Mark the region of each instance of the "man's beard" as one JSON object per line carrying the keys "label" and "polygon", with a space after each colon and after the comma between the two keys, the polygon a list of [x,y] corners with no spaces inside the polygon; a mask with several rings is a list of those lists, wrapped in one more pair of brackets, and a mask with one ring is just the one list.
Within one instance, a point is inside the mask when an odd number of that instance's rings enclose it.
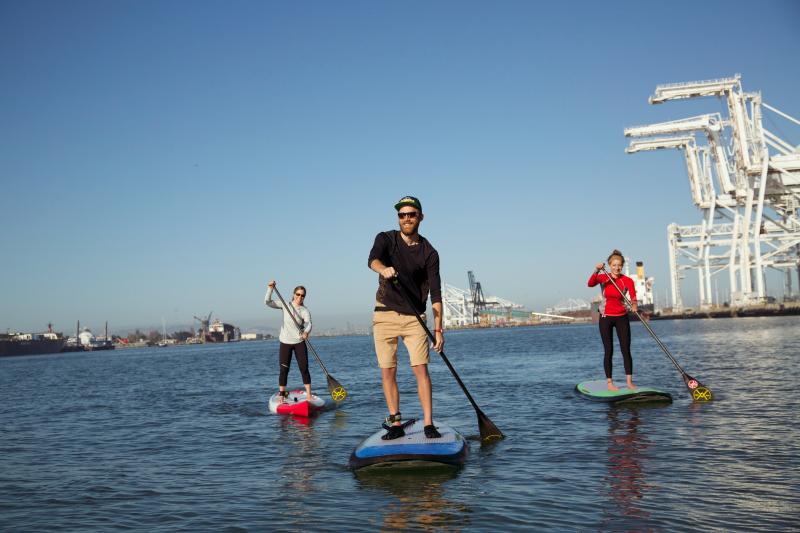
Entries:
{"label": "man's beard", "polygon": [[412,236],[418,233],[418,225],[413,225],[409,227],[407,227],[401,224],[400,229],[403,234],[407,236]]}

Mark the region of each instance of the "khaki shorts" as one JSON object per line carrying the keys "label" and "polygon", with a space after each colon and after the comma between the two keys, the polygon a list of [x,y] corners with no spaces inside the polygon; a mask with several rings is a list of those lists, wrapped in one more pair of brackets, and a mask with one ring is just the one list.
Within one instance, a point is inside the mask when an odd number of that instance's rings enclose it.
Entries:
{"label": "khaki shorts", "polygon": [[[415,315],[404,315],[391,310],[375,311],[373,317],[373,336],[377,358],[380,368],[396,368],[397,361],[398,338],[401,337],[409,353],[411,366],[429,363],[429,351],[427,335]],[[421,320],[425,321],[424,313]]]}

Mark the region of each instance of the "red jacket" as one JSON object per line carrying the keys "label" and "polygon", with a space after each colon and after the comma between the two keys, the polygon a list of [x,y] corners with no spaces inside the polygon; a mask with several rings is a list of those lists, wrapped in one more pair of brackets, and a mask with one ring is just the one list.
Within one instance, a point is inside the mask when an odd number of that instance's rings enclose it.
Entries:
{"label": "red jacket", "polygon": [[[627,314],[627,309],[625,306],[625,300],[606,274],[594,272],[588,281],[588,286],[593,287],[599,284],[603,285],[602,293],[605,301],[605,309],[600,310],[602,315],[607,316],[622,316]],[[631,302],[637,301],[635,289],[635,285],[632,279],[624,275],[620,274],[619,278],[615,278],[614,281],[620,290],[626,293]]]}

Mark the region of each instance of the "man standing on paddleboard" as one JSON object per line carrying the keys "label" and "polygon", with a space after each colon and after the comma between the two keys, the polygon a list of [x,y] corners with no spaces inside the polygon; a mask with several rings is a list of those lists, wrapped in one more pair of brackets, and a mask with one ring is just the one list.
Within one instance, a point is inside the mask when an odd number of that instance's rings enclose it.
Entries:
{"label": "man standing on paddleboard", "polygon": [[[306,391],[306,397],[309,403],[312,399],[311,380],[308,363],[308,356],[305,342],[308,338],[312,328],[311,315],[307,308],[303,305],[307,290],[302,286],[297,286],[294,290],[292,301],[284,308],[283,301],[279,302],[272,301],[272,294],[275,287],[275,280],[268,282],[268,287],[265,297],[265,304],[271,308],[283,310],[283,319],[279,334],[279,362],[280,366],[279,379],[279,393],[282,403],[288,395],[286,389],[292,354],[294,352]],[[298,323],[302,329],[298,328]]]}
{"label": "man standing on paddleboard", "polygon": [[[417,316],[425,320],[426,302],[430,293],[434,316],[435,350],[440,353],[443,349],[441,278],[439,271],[439,255],[430,242],[418,233],[423,216],[421,204],[417,197],[407,196],[400,199],[395,206],[398,216],[400,229],[382,232],[377,235],[369,255],[368,267],[380,275],[373,318],[373,336],[378,363],[381,369],[383,390],[389,413],[385,423],[390,424],[383,440],[391,440],[404,436],[399,405],[399,391],[396,379],[398,338],[402,337],[410,357],[410,363],[417,381],[418,393],[423,412],[426,438],[438,438],[442,437],[433,424],[432,387],[428,369],[429,351],[427,334],[418,321]],[[408,291],[406,296],[399,291]]]}

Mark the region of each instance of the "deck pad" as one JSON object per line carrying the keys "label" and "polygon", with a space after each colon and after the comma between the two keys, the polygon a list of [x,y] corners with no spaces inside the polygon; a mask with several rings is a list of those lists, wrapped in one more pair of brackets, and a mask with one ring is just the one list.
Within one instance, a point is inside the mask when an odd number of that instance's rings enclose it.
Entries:
{"label": "deck pad", "polygon": [[384,440],[380,438],[388,432],[383,428],[369,436],[356,447],[350,457],[349,466],[354,470],[370,466],[414,468],[438,465],[460,465],[465,462],[468,452],[468,444],[462,435],[446,424],[434,420],[434,423],[442,437],[433,439],[426,438],[424,432],[424,421],[415,419],[404,428],[405,436],[391,440]]}
{"label": "deck pad", "polygon": [[581,382],[574,388],[583,397],[595,401],[611,403],[638,403],[659,402],[672,403],[672,398],[670,394],[655,388],[646,386],[637,386],[634,390],[630,389],[625,386],[620,386],[618,391],[608,391],[606,379]]}

